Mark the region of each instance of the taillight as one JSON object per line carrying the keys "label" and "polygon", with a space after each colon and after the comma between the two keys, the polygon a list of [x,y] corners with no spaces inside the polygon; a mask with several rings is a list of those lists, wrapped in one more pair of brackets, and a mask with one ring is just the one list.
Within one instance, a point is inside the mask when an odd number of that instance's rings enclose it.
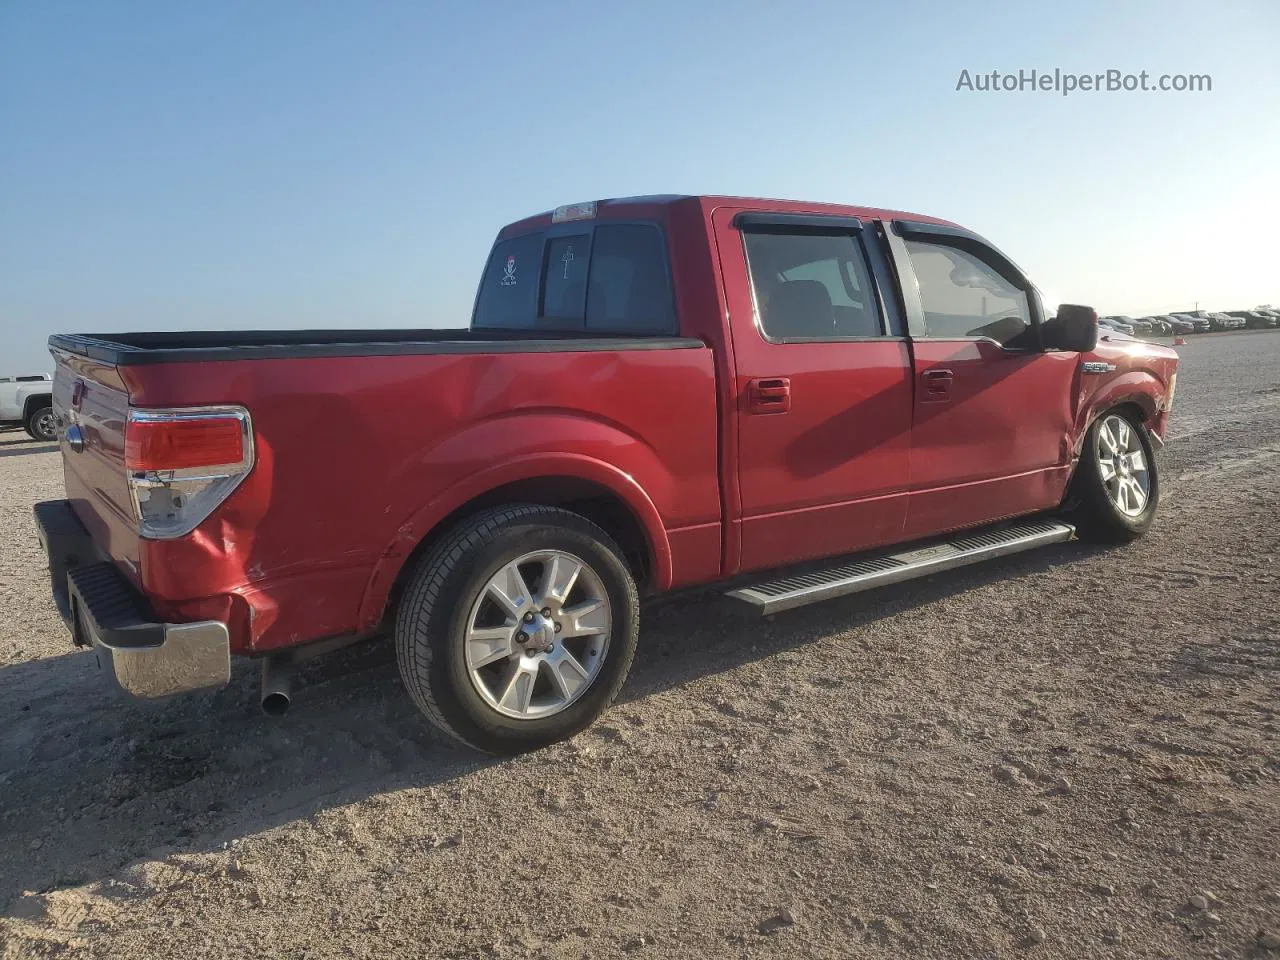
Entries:
{"label": "taillight", "polygon": [[126,427],[125,448],[126,467],[131,470],[160,470],[181,469],[239,463],[244,457],[244,439],[241,419],[233,414],[223,414],[178,419],[136,419],[131,417]]}
{"label": "taillight", "polygon": [[253,432],[248,412],[240,406],[154,410],[130,409],[125,427],[125,461],[140,534],[152,539],[167,539],[182,536],[194,529],[228,497],[251,470],[254,462]]}

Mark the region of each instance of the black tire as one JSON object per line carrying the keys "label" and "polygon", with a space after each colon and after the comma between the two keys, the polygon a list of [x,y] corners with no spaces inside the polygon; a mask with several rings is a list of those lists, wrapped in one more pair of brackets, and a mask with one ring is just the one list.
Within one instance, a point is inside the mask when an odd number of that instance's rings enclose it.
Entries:
{"label": "black tire", "polygon": [[[460,523],[424,555],[411,575],[396,614],[394,634],[400,675],[412,699],[438,730],[467,747],[490,754],[509,755],[530,751],[569,737],[589,726],[617,696],[630,669],[638,637],[639,603],[637,588],[618,548],[605,531],[576,513],[540,505],[514,505],[487,510]],[[601,580],[610,604],[612,619],[606,655],[589,687],[560,712],[539,719],[514,719],[501,714],[483,699],[468,675],[463,640],[470,611],[491,576],[509,562],[537,550],[562,550],[582,559]]]}
{"label": "black tire", "polygon": [[26,433],[33,439],[45,442],[51,442],[57,439],[57,425],[54,419],[51,405],[46,404],[37,407],[30,412],[25,424]]}
{"label": "black tire", "polygon": [[[1123,543],[1131,541],[1145,534],[1154,520],[1159,504],[1159,476],[1153,448],[1146,428],[1127,411],[1111,410],[1097,417],[1086,434],[1079,462],[1069,488],[1063,512],[1067,520],[1075,525],[1081,539],[1107,543]],[[1119,416],[1136,434],[1146,461],[1149,478],[1149,490],[1144,508],[1135,515],[1128,515],[1114,502],[1103,479],[1100,463],[1102,447],[1099,435],[1103,424],[1112,416]]]}

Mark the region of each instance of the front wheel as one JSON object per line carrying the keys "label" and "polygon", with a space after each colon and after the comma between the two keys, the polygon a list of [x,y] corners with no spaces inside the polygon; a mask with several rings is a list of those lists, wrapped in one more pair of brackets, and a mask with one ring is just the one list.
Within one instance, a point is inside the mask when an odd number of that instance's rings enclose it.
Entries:
{"label": "front wheel", "polygon": [[1107,542],[1124,542],[1137,538],[1147,531],[1154,519],[1159,502],[1159,483],[1153,448],[1143,425],[1120,411],[1112,411],[1100,416],[1089,429],[1068,497],[1067,518],[1075,523],[1081,538]]}
{"label": "front wheel", "polygon": [[618,548],[604,531],[578,514],[533,504],[492,509],[462,522],[426,554],[411,577],[396,617],[395,638],[400,674],[412,698],[437,728],[465,745],[487,753],[512,754],[534,749],[576,734],[590,724],[617,695],[629,671],[636,647],[639,608],[637,588]]}

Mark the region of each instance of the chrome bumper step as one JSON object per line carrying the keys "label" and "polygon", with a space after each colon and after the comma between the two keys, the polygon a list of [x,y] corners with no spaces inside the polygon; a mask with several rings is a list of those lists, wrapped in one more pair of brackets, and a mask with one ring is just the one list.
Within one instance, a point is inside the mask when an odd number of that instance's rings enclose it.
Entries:
{"label": "chrome bumper step", "polygon": [[1075,530],[1071,525],[1055,520],[1035,520],[995,529],[967,533],[939,543],[895,553],[868,555],[828,569],[793,575],[732,590],[725,595],[754,606],[763,614],[771,614],[828,599],[908,580],[1074,538]]}

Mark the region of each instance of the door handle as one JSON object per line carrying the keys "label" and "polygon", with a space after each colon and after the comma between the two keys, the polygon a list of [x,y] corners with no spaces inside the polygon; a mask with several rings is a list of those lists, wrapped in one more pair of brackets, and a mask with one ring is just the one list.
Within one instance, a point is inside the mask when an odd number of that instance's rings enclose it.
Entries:
{"label": "door handle", "polygon": [[755,414],[768,414],[789,412],[791,404],[790,379],[783,377],[778,378],[758,378],[748,382],[748,412]]}
{"label": "door handle", "polygon": [[950,369],[942,368],[936,368],[924,372],[922,379],[924,383],[924,400],[943,400],[949,398],[954,375]]}

